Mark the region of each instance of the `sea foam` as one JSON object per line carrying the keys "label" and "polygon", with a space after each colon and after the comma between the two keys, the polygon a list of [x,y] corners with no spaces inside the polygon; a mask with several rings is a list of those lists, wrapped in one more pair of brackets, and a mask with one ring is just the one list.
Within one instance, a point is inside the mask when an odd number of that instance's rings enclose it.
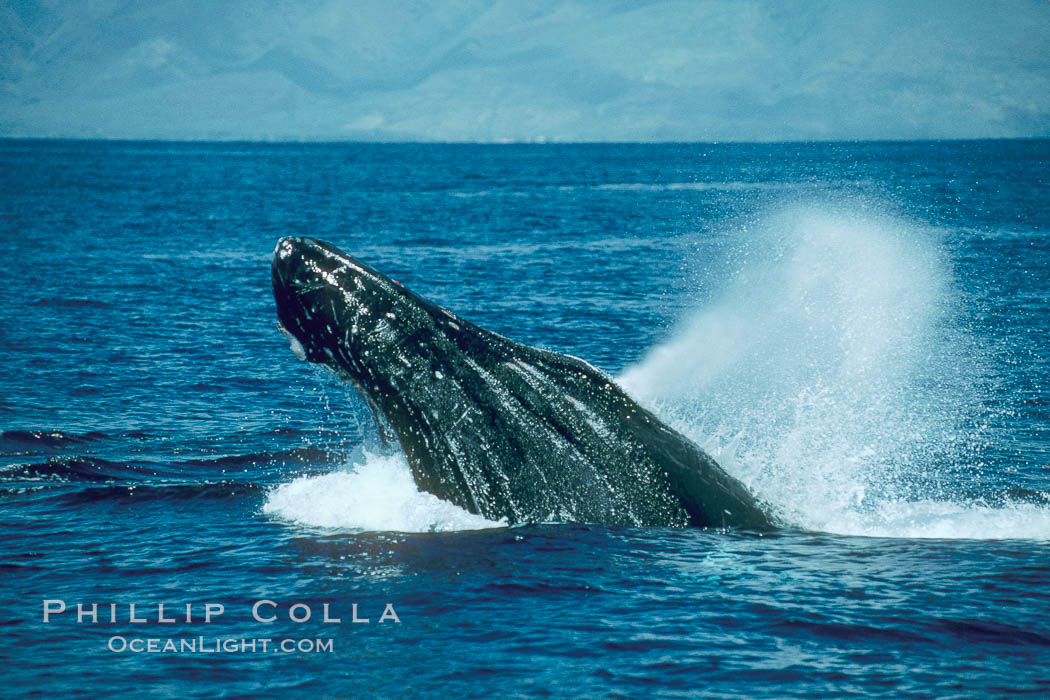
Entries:
{"label": "sea foam", "polygon": [[298,524],[329,529],[364,531],[432,532],[481,529],[506,526],[506,523],[487,520],[417,488],[406,460],[402,454],[381,454],[362,449],[356,452],[342,469],[324,475],[300,477],[271,490],[263,507],[264,512]]}

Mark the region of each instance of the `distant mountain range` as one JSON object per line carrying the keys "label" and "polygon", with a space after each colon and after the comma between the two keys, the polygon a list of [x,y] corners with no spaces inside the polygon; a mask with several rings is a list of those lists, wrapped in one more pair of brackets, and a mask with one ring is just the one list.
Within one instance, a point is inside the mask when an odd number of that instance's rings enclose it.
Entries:
{"label": "distant mountain range", "polygon": [[887,0],[883,2],[768,0],[655,2],[538,0],[437,2],[378,0],[292,2],[113,0],[100,2],[44,3],[5,2],[0,8],[0,136],[198,139],[525,141],[750,140],[1019,137],[1050,136],[1050,4],[1046,0],[978,1]]}

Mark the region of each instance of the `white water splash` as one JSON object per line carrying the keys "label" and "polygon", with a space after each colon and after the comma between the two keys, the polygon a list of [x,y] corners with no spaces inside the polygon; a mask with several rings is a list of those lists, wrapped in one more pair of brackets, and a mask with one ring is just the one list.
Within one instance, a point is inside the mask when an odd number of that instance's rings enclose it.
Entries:
{"label": "white water splash", "polygon": [[913,502],[882,502],[873,510],[866,512],[846,510],[828,512],[824,523],[814,522],[814,529],[842,534],[894,538],[983,539],[999,540],[1008,539],[1050,540],[1050,508],[1033,504],[1017,503],[997,507],[971,502],[921,500]]}
{"label": "white water splash", "polygon": [[743,242],[725,288],[683,322],[671,339],[657,347],[619,379],[625,389],[703,447],[792,523],[808,529],[857,535],[911,537],[1050,539],[1050,508],[1022,504],[998,508],[956,497],[961,482],[979,476],[979,465],[964,467],[980,440],[981,355],[971,337],[952,320],[952,279],[935,233],[888,215],[864,213],[862,206],[850,205],[837,209],[802,207],[782,210],[733,234]]}
{"label": "white water splash", "polygon": [[308,526],[343,530],[409,532],[438,532],[503,527],[507,523],[491,521],[460,508],[429,493],[418,491],[404,456],[400,454],[379,455],[361,449],[351,460],[346,469],[323,475],[301,477],[277,487],[269,493],[262,510],[286,520]]}

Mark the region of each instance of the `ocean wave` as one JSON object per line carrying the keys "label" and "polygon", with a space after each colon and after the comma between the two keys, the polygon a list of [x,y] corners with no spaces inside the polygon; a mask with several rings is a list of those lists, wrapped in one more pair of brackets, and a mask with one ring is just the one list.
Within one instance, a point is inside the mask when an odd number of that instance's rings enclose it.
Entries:
{"label": "ocean wave", "polygon": [[220,467],[225,469],[249,467],[282,463],[307,464],[329,464],[340,458],[328,449],[309,446],[305,446],[281,451],[268,451],[252,453],[228,455],[218,457],[189,459],[180,463],[185,466],[212,467]]}
{"label": "ocean wave", "polygon": [[144,460],[117,461],[85,455],[54,456],[42,462],[9,465],[0,471],[0,487],[10,488],[14,485],[32,482],[39,484],[56,483],[96,483],[129,482],[151,484],[166,480],[180,481],[201,480],[220,475],[236,475],[241,480],[250,480],[260,476],[253,468],[295,465],[300,467],[308,465],[329,465],[338,458],[325,449],[312,447],[298,447],[290,450],[192,458],[174,461]]}
{"label": "ocean wave", "polygon": [[0,474],[0,483],[15,481],[101,482],[115,481],[138,478],[145,476],[159,476],[160,472],[150,467],[148,463],[116,462],[89,456],[63,456],[51,458],[44,462],[31,464],[18,464],[7,467]]}
{"label": "ocean wave", "polygon": [[156,438],[153,434],[139,430],[113,432],[91,431],[80,433],[69,432],[55,429],[19,429],[0,432],[0,456],[31,455],[56,451],[109,441],[117,441],[121,442],[146,440]]}
{"label": "ocean wave", "polygon": [[76,298],[57,298],[44,298],[35,300],[28,303],[28,306],[41,307],[70,308],[108,308],[112,306],[109,302],[94,299]]}
{"label": "ocean wave", "polygon": [[95,431],[81,434],[69,433],[57,430],[41,429],[43,430],[11,430],[0,432],[0,454],[4,454],[9,449],[15,448],[22,449],[29,447],[51,447],[72,444],[80,444],[108,438],[107,434]]}
{"label": "ocean wave", "polygon": [[659,183],[609,183],[594,185],[593,189],[603,191],[652,192],[677,191],[752,191],[756,190],[769,191],[789,190],[807,186],[808,183],[730,181],[728,182],[681,182]]}
{"label": "ocean wave", "polygon": [[145,501],[167,501],[184,503],[189,501],[208,500],[222,500],[232,498],[256,496],[264,491],[263,486],[253,482],[229,480],[220,480],[205,482],[145,484],[116,484],[94,485],[73,490],[59,490],[45,495],[45,500],[49,503],[60,506],[75,507],[90,503],[132,501],[140,504]]}

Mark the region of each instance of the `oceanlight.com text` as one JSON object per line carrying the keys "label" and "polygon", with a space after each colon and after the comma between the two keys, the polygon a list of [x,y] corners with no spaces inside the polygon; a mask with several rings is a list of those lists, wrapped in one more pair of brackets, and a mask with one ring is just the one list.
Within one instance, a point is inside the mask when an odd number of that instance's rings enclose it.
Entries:
{"label": "oceanlight.com text", "polygon": [[332,653],[334,649],[333,639],[327,638],[276,639],[272,638],[234,638],[204,637],[156,638],[126,637],[117,635],[109,638],[107,648],[110,652],[117,653],[178,654],[208,654],[223,653],[227,654],[250,653],[280,653],[291,654]]}

